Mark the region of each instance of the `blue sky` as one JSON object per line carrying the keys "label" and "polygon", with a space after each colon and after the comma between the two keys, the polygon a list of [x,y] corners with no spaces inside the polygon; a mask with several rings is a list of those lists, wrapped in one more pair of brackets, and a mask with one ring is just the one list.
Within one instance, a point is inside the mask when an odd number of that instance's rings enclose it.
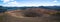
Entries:
{"label": "blue sky", "polygon": [[55,5],[60,6],[60,0],[0,0],[0,5],[5,6],[19,6],[17,7],[22,6],[54,6]]}

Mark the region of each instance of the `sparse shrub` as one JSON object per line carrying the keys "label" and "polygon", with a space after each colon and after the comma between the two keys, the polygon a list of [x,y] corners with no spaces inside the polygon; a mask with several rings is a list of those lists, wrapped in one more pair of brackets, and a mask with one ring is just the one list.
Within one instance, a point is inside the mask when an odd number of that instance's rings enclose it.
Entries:
{"label": "sparse shrub", "polygon": [[60,16],[60,12],[58,12],[54,15],[59,16]]}
{"label": "sparse shrub", "polygon": [[55,12],[57,13],[50,15],[53,16],[60,16],[60,12]]}
{"label": "sparse shrub", "polygon": [[32,10],[31,8],[29,9],[24,11],[23,14],[27,17],[39,17],[43,15],[39,13],[38,12],[35,7],[35,9],[33,8]]}
{"label": "sparse shrub", "polygon": [[42,16],[42,15],[35,12],[26,12],[23,14],[27,17],[38,17]]}

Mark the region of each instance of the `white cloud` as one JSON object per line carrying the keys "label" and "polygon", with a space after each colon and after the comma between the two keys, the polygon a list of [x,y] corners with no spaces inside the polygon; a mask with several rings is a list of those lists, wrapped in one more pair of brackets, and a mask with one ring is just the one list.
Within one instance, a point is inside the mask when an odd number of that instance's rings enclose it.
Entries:
{"label": "white cloud", "polygon": [[4,2],[2,3],[6,3],[12,1],[13,1],[15,0],[0,0]]}
{"label": "white cloud", "polygon": [[53,2],[55,3],[59,1],[55,0]]}
{"label": "white cloud", "polygon": [[12,7],[16,6],[20,7],[21,6],[40,6],[35,4],[29,3],[22,3],[14,1],[15,2],[10,2],[3,5],[4,6],[8,6],[8,7],[12,6]]}
{"label": "white cloud", "polygon": [[6,3],[5,5],[2,6],[18,6],[20,4],[18,2],[15,1],[13,2]]}
{"label": "white cloud", "polygon": [[26,3],[19,3],[15,1],[13,2],[11,2],[4,5],[5,6],[11,7],[10,6],[12,7],[17,6],[17,7],[24,6],[54,6],[56,4],[50,4],[46,3],[38,4]]}
{"label": "white cloud", "polygon": [[[8,0],[4,2],[7,4],[3,4],[3,6],[7,6],[9,7],[12,6],[10,7],[18,6],[16,7],[25,6],[53,6],[58,4],[52,3],[39,3],[41,4],[37,3],[25,3],[19,2],[12,0]],[[14,2],[9,2],[12,1]],[[56,1],[55,0],[55,2],[56,2]],[[7,3],[8,2],[10,3]]]}

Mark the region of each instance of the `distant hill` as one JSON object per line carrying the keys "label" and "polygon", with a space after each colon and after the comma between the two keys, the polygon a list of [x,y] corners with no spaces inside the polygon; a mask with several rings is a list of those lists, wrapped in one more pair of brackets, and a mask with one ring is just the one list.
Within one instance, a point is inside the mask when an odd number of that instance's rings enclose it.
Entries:
{"label": "distant hill", "polygon": [[37,7],[2,7],[8,10],[18,10],[16,9],[25,10],[27,8],[41,8],[46,9],[55,10],[60,11],[60,6],[41,6]]}

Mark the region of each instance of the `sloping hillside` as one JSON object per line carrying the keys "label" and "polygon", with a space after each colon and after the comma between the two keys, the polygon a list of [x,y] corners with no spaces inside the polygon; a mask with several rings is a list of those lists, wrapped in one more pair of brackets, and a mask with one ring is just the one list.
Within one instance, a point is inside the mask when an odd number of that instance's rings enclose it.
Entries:
{"label": "sloping hillside", "polygon": [[42,17],[25,17],[21,15],[24,15],[20,13],[23,11],[17,10],[13,10],[15,11],[10,11],[6,12],[7,16],[6,14],[3,20],[3,22],[48,22],[48,18]]}
{"label": "sloping hillside", "polygon": [[[5,12],[6,15],[5,16],[3,20],[4,22],[59,22],[57,20],[55,20],[56,16],[55,17],[54,16],[49,16],[55,14],[57,11],[54,10],[49,10],[49,9],[41,9],[41,8],[27,8],[26,10],[12,10],[12,11],[7,11],[7,12]],[[30,12],[34,12],[34,13],[30,13]],[[31,17],[28,17],[28,16],[31,16]],[[35,15],[35,17],[33,17]],[[26,17],[27,14],[27,17]],[[35,14],[35,13],[37,13]],[[39,15],[40,15],[40,16]],[[58,19],[58,18],[57,19]]]}

